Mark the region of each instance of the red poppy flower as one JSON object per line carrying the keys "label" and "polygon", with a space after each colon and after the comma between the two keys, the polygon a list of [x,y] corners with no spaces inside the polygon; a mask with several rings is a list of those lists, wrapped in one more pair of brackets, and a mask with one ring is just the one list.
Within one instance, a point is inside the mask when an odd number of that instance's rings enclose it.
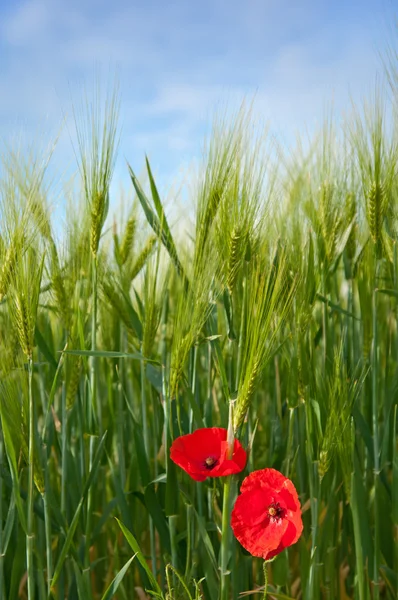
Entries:
{"label": "red poppy flower", "polygon": [[287,547],[297,542],[303,529],[299,499],[293,483],[282,474],[274,469],[269,468],[255,471],[245,478],[241,487],[241,493],[238,497],[234,506],[231,517],[231,526],[236,537],[243,547],[254,556],[261,557],[265,560],[271,559]]}
{"label": "red poppy flower", "polygon": [[228,458],[227,430],[223,428],[213,427],[199,429],[190,434],[178,437],[173,443],[170,449],[170,456],[173,461],[190,475],[195,481],[203,481],[208,477],[220,477],[238,473],[244,469],[246,462],[246,452],[238,440],[234,439],[234,446],[232,456]]}

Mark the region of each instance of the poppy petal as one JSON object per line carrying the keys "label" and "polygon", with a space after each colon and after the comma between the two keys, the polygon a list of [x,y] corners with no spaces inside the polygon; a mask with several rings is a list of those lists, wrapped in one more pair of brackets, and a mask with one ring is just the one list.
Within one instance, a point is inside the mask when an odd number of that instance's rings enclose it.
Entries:
{"label": "poppy petal", "polygon": [[252,473],[243,481],[240,494],[237,499],[231,515],[231,526],[237,539],[252,555],[261,557],[267,560],[275,556],[285,548],[296,542],[299,538],[303,529],[300,504],[296,490],[292,482],[274,469],[263,469]]}
{"label": "poppy petal", "polygon": [[285,519],[281,519],[277,521],[272,521],[268,519],[263,520],[263,524],[258,524],[254,526],[248,527],[247,523],[239,519],[236,516],[231,519],[231,526],[235,535],[242,546],[254,556],[261,557],[266,560],[271,552],[276,550],[279,546],[284,535],[288,527],[289,522]]}
{"label": "poppy petal", "polygon": [[202,481],[209,477],[216,477],[225,476],[238,473],[244,469],[246,462],[246,452],[238,440],[234,439],[234,449],[231,459],[227,459],[227,430],[224,428],[213,427],[199,429],[192,433],[176,438],[173,443],[170,449],[170,456],[173,461],[190,475],[195,481]]}

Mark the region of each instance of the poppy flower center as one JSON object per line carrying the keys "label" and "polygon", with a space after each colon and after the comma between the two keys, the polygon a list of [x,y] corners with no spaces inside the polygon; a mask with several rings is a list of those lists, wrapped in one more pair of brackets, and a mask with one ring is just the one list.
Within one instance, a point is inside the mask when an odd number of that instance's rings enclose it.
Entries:
{"label": "poppy flower center", "polygon": [[216,465],[218,461],[217,459],[211,456],[210,456],[205,459],[204,464],[205,468],[209,470],[213,469]]}
{"label": "poppy flower center", "polygon": [[279,502],[273,502],[273,503],[269,505],[267,509],[267,513],[271,521],[275,522],[280,520],[283,519],[285,513],[284,509],[280,506]]}

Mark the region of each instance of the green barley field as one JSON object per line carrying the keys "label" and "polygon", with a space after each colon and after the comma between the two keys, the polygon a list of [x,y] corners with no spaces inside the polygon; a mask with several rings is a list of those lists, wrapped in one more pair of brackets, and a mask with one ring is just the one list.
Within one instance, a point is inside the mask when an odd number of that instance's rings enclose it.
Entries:
{"label": "green barley field", "polygon": [[[331,117],[309,143],[282,150],[256,122],[249,106],[215,120],[198,175],[193,177],[181,220],[169,217],[173,199],[165,203],[150,165],[125,165],[132,182],[121,209],[109,193],[120,133],[118,92],[94,97],[75,110],[76,158],[80,177],[75,193],[68,193],[66,219],[60,227],[50,196],[46,171],[52,155],[8,148],[1,156],[0,315],[0,599],[5,600],[132,600],[157,599],[222,600],[251,597],[284,600],[392,600],[398,598],[398,457],[397,434],[398,362],[398,161],[397,80],[392,67],[386,84],[337,126]],[[236,526],[239,509],[245,519]],[[221,431],[217,444],[209,438]],[[251,492],[247,481],[257,481]]]}

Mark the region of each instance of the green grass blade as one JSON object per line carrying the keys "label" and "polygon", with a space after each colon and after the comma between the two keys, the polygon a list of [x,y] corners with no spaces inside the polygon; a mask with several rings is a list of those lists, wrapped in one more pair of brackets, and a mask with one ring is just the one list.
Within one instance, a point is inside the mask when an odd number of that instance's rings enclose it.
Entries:
{"label": "green grass blade", "polygon": [[163,550],[170,554],[171,553],[170,538],[168,523],[163,510],[158,500],[155,490],[155,485],[152,483],[146,487],[144,494],[145,504],[152,519],[155,527],[158,532],[160,540]]}
{"label": "green grass blade", "polygon": [[176,266],[178,272],[180,276],[184,276],[183,268],[178,258],[175,244],[168,224],[160,198],[149,163],[147,156],[146,158],[146,163],[148,175],[150,183],[152,197],[162,229],[163,230],[168,244],[167,249],[170,248],[169,252]]}
{"label": "green grass blade", "polygon": [[80,568],[74,559],[73,561],[73,565],[77,588],[79,599],[82,598],[89,600],[92,598],[91,592],[88,588],[86,580],[83,575]]}
{"label": "green grass blade", "polygon": [[82,498],[79,503],[76,510],[69,528],[62,548],[55,567],[52,581],[51,583],[51,587],[54,588],[60,576],[63,565],[68,553],[70,547],[72,543],[73,539],[79,520],[82,507],[84,502],[84,498]]}
{"label": "green grass blade", "polygon": [[372,547],[371,534],[369,527],[370,519],[364,502],[365,492],[360,475],[359,466],[354,457],[354,470],[352,474],[351,487],[352,491],[351,498],[351,509],[353,522],[355,547],[357,586],[359,600],[369,600],[370,596],[366,573],[366,565],[371,564]]}
{"label": "green grass blade", "polygon": [[134,554],[119,571],[102,597],[101,600],[111,600],[114,596],[129,567],[132,562],[136,557],[136,554]]}
{"label": "green grass blade", "polygon": [[84,356],[88,357],[90,356],[108,358],[129,358],[135,360],[142,360],[143,358],[140,353],[131,353],[116,351],[102,351],[98,350],[94,351],[88,350],[65,350],[64,352],[68,354],[80,356]]}
{"label": "green grass blade", "polygon": [[219,573],[217,560],[215,555],[213,546],[210,538],[203,521],[203,518],[199,516],[195,509],[194,512],[196,518],[199,534],[203,544],[203,546],[211,562],[214,572],[218,580],[219,577]]}
{"label": "green grass blade", "polygon": [[22,505],[18,472],[18,466],[13,438],[8,427],[7,420],[2,417],[2,425],[5,448],[10,468],[13,488],[13,492],[16,505],[20,522],[24,532],[26,535],[27,527],[25,512]]}
{"label": "green grass blade", "polygon": [[[398,532],[398,462],[397,433],[398,409],[397,404],[395,407],[393,421],[393,451],[392,455],[393,459],[392,470],[392,520],[395,533],[394,554],[394,567],[395,573],[398,573],[398,538],[397,540]],[[398,578],[397,576],[396,585],[396,592],[398,596]]]}
{"label": "green grass blade", "polygon": [[100,441],[93,460],[91,469],[82,491],[82,496],[77,507],[70,525],[61,551],[56,564],[52,581],[52,588],[56,584],[61,573],[62,568],[68,552],[71,546],[76,529],[79,522],[81,512],[86,496],[96,477],[105,446],[105,443],[107,432],[105,432]]}
{"label": "green grass blade", "polygon": [[36,324],[35,333],[35,341],[43,355],[54,369],[57,369],[58,364],[49,347],[46,341],[40,331]]}
{"label": "green grass blade", "polygon": [[168,236],[161,222],[158,217],[152,209],[148,200],[139,182],[129,164],[128,167],[130,176],[136,192],[149,224],[160,239],[167,250],[179,274],[182,275],[183,271],[182,266],[178,258],[173,240],[171,236]]}
{"label": "green grass blade", "polygon": [[150,582],[152,590],[160,594],[161,594],[161,590],[152,572],[149,567],[145,558],[135,538],[131,532],[117,519],[116,519],[128,543],[132,549],[135,554],[134,555],[138,560],[143,568]]}

